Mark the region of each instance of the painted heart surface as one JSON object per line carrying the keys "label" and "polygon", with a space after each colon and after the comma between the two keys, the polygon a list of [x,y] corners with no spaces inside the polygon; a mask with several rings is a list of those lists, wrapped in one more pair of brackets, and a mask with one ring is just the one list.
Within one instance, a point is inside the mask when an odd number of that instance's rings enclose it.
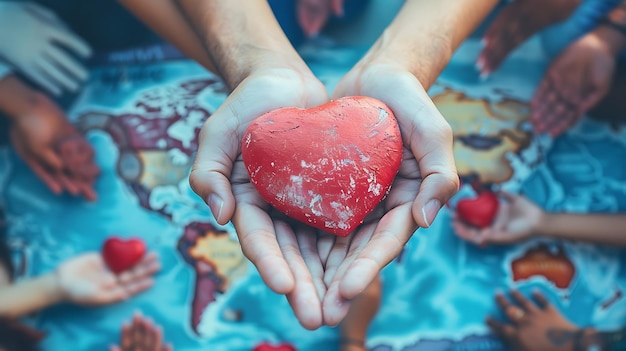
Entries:
{"label": "painted heart surface", "polygon": [[460,219],[469,224],[479,228],[484,228],[491,225],[497,214],[499,207],[499,201],[497,197],[493,192],[487,191],[483,191],[474,198],[462,199],[458,201],[456,211],[460,218]]}
{"label": "painted heart surface", "polygon": [[269,343],[264,342],[259,344],[252,350],[255,351],[296,351],[296,348],[290,344],[284,343],[277,345],[273,345]]}
{"label": "painted heart surface", "polygon": [[399,169],[402,158],[402,141],[399,128],[391,110],[381,101],[367,97],[345,97],[311,109],[283,108],[269,112],[256,119],[248,128],[242,141],[242,156],[252,183],[266,201],[285,214],[318,229],[340,236],[345,236],[355,229],[386,195]]}
{"label": "painted heart surface", "polygon": [[110,270],[117,274],[131,268],[139,262],[146,253],[146,248],[145,244],[141,239],[133,238],[126,240],[115,237],[111,237],[104,242],[102,249],[103,258]]}

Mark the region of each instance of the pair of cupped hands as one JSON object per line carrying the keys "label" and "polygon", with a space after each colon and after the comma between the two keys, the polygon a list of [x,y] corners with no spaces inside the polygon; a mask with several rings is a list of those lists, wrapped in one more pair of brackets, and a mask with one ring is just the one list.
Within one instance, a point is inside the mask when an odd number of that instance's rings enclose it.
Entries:
{"label": "pair of cupped hands", "polygon": [[[362,61],[343,77],[330,97],[324,86],[310,71],[293,69],[286,64],[254,71],[243,80],[203,127],[200,134],[200,145],[190,177],[191,186],[207,203],[218,223],[233,222],[244,254],[255,265],[266,284],[276,293],[285,294],[299,322],[307,329],[338,325],[346,315],[351,301],[369,285],[384,267],[398,255],[417,228],[430,226],[441,207],[458,191],[459,182],[454,163],[452,149],[453,136],[450,127],[438,111],[415,76],[402,67],[388,63]],[[404,146],[402,164],[388,194],[357,229],[346,237],[337,237],[303,224],[291,221],[271,207],[260,195],[251,182],[241,157],[241,142],[248,125],[263,113],[286,106],[304,108],[314,107],[343,96],[369,96],[385,102],[394,113],[399,124]]]}

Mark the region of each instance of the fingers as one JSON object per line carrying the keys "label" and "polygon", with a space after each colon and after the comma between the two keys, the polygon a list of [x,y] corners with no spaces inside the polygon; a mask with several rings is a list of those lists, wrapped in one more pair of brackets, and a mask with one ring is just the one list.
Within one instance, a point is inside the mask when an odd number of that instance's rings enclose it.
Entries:
{"label": "fingers", "polygon": [[537,309],[534,303],[529,300],[520,293],[520,292],[516,290],[512,290],[511,293],[512,298],[513,296],[513,300],[527,312],[532,312],[536,310]]}
{"label": "fingers", "polygon": [[533,296],[533,297],[536,301],[540,309],[546,310],[552,308],[552,306],[548,300],[540,291],[536,290],[532,292]]}
{"label": "fingers", "polygon": [[134,329],[129,324],[125,324],[122,326],[121,339],[121,349],[124,350],[128,350],[132,347],[134,334]]}
{"label": "fingers", "polygon": [[272,290],[279,294],[288,294],[295,288],[295,279],[279,246],[272,221],[264,210],[248,203],[242,203],[237,206],[233,220],[242,250],[244,254],[256,267],[264,281]]}
{"label": "fingers", "polygon": [[501,338],[506,340],[507,342],[515,338],[515,330],[513,326],[498,321],[491,317],[488,317],[486,321],[487,325],[489,326],[493,333]]}
{"label": "fingers", "polygon": [[67,73],[60,71],[65,68],[63,68],[56,65],[50,62],[49,58],[45,57],[45,53],[44,56],[38,58],[35,62],[35,64],[39,70],[43,72],[52,80],[56,83],[56,85],[61,87],[68,91],[73,92],[79,88],[79,84],[68,76]]}
{"label": "fingers", "polygon": [[336,237],[328,255],[328,259],[326,260],[324,276],[324,284],[329,287],[334,278],[337,271],[341,265],[345,262],[348,251],[350,247],[351,236],[347,236],[345,237]]}
{"label": "fingers", "polygon": [[324,282],[324,271],[325,259],[323,263],[318,250],[318,235],[310,230],[298,229],[298,233],[296,235],[297,243],[300,249],[301,256],[304,261],[312,279],[320,300],[322,299],[326,292],[326,286]]}
{"label": "fingers", "polygon": [[[50,35],[56,42],[61,44],[68,49],[72,51],[77,55],[82,58],[87,58],[92,55],[92,51],[88,43],[82,39],[77,35],[65,29],[60,28],[57,30],[50,31]],[[74,68],[82,67],[82,64]],[[82,76],[77,76],[78,79]]]}
{"label": "fingers", "polygon": [[37,67],[31,65],[26,67],[21,70],[27,77],[47,91],[54,96],[60,96],[63,90],[56,84],[43,72]]}
{"label": "fingers", "polygon": [[[293,290],[287,294],[287,298],[297,318],[304,327],[310,330],[318,329],[322,324],[321,295],[319,295],[310,272],[303,258],[295,235],[289,225],[281,221],[277,221],[275,228],[278,243],[286,261],[290,268],[295,280],[295,286]],[[313,233],[305,233],[311,236]]]}
{"label": "fingers", "polygon": [[51,59],[54,64],[66,71],[78,80],[82,82],[82,81],[86,80],[89,74],[87,69],[77,60],[71,56],[62,49],[55,46],[51,46],[46,50],[44,54]]}
{"label": "fingers", "polygon": [[452,145],[453,141],[452,131],[449,125],[441,115],[427,95],[423,93],[422,99],[423,107],[404,117],[412,122],[410,126],[404,126],[403,136],[419,165],[419,170],[422,180],[417,197],[413,203],[413,218],[418,225],[425,228],[431,225],[442,206],[458,191],[460,182],[456,171]]}
{"label": "fingers", "polygon": [[30,12],[34,15],[38,16],[42,19],[55,24],[61,23],[59,19],[56,14],[52,11],[36,3],[25,3],[24,5],[26,10]]}
{"label": "fingers", "polygon": [[124,272],[119,275],[118,279],[121,284],[126,285],[138,280],[143,279],[149,277],[153,275],[160,270],[161,266],[158,260],[158,256],[154,252],[150,252],[136,265],[129,270]]}
{"label": "fingers", "polygon": [[33,157],[29,156],[23,156],[24,160],[29,166],[33,171],[38,178],[55,194],[59,194],[63,191],[63,187],[61,183],[57,180],[51,172],[42,167],[40,163],[36,161]]}
{"label": "fingers", "polygon": [[341,281],[340,290],[342,296],[349,299],[353,298],[360,293],[377,277],[379,272],[400,253],[404,246],[416,229],[415,224],[412,219],[409,205],[399,206],[389,211],[386,215],[381,218],[372,235],[370,240],[365,241],[362,249],[358,248],[356,257],[349,267]]}
{"label": "fingers", "polygon": [[[224,225],[232,218],[235,207],[235,203],[229,179],[238,150],[237,139],[234,131],[223,130],[217,127],[213,128],[216,120],[214,114],[205,124],[200,133],[200,146],[189,178],[191,187],[209,206],[213,215],[218,223]],[[228,141],[224,142],[225,134]]]}

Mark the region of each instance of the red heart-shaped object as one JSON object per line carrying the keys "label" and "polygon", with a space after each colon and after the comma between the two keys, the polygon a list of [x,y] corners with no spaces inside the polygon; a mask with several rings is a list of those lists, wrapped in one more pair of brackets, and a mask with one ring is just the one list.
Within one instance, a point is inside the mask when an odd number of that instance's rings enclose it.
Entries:
{"label": "red heart-shaped object", "polygon": [[143,257],[146,252],[146,248],[145,244],[141,239],[133,238],[126,240],[116,237],[111,237],[104,242],[102,250],[103,259],[110,270],[117,274],[122,272],[136,265]]}
{"label": "red heart-shaped object", "polygon": [[479,193],[477,197],[473,198],[468,198],[462,199],[457,202],[456,211],[460,218],[460,219],[469,224],[479,228],[484,228],[490,226],[498,212],[499,204],[498,197],[492,192],[488,191],[484,191]]}
{"label": "red heart-shaped object", "polygon": [[251,123],[243,137],[242,146],[242,156],[252,183],[266,201],[285,214],[311,226],[336,235],[345,236],[355,229],[386,195],[399,169],[402,159],[402,141],[399,128],[392,112],[383,102],[372,98],[359,96],[338,99],[317,107],[308,109],[282,108],[266,113]]}
{"label": "red heart-shaped object", "polygon": [[259,344],[252,350],[255,351],[296,351],[296,348],[290,344],[286,343],[275,345],[265,342],[263,342]]}

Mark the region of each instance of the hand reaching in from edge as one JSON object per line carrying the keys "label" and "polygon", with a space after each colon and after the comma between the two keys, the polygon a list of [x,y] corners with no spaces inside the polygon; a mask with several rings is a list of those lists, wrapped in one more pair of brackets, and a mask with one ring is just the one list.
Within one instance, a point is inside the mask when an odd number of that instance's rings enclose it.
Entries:
{"label": "hand reaching in from edge", "polygon": [[130,269],[117,275],[108,269],[100,253],[94,252],[84,254],[70,259],[62,263],[56,270],[58,283],[63,297],[67,301],[83,305],[100,305],[113,303],[125,300],[151,287],[153,283],[152,277],[160,268],[158,257],[153,253],[149,253],[136,265]]}
{"label": "hand reaching in from edge", "polygon": [[53,102],[43,95],[37,95],[36,100],[28,112],[14,118],[11,128],[11,141],[16,151],[24,160],[41,180],[55,193],[60,193],[65,190],[74,195],[81,195],[90,200],[96,200],[96,195],[93,187],[96,179],[99,174],[99,169],[94,161],[94,152],[91,146],[68,121],[65,115]]}
{"label": "hand reaching in from edge", "polygon": [[541,224],[544,218],[544,211],[524,196],[501,192],[501,199],[497,215],[492,225],[486,228],[479,229],[463,222],[456,214],[453,218],[453,227],[457,236],[481,246],[485,246],[491,244],[509,244],[526,240],[532,237]]}
{"label": "hand reaching in from edge", "polygon": [[616,56],[607,43],[595,31],[584,36],[572,44],[551,64],[533,98],[531,105],[532,110],[531,121],[538,133],[548,133],[553,136],[560,135],[573,125],[590,109],[606,96],[610,89],[616,65]]}
{"label": "hand reaching in from edge", "polygon": [[172,351],[173,349],[171,345],[165,345],[163,342],[163,331],[161,327],[155,325],[153,321],[148,318],[144,317],[140,314],[136,314],[133,318],[130,324],[123,324],[120,337],[120,344],[111,346],[110,351]]}

